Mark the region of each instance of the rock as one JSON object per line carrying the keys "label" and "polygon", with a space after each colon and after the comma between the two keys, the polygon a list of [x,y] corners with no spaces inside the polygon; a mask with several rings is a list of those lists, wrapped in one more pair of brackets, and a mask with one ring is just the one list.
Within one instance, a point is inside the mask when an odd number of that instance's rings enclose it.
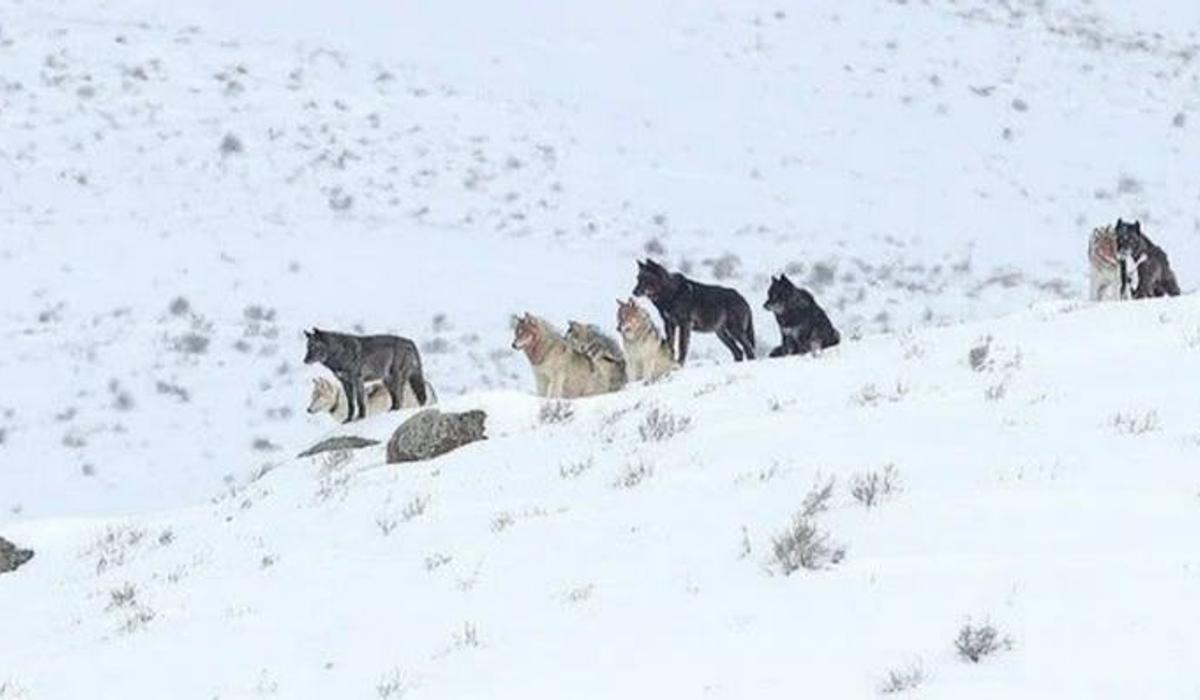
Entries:
{"label": "rock", "polygon": [[336,436],[322,441],[298,454],[298,458],[310,457],[327,451],[359,449],[379,444],[379,441],[355,436]]}
{"label": "rock", "polygon": [[387,444],[387,463],[397,463],[427,460],[451,451],[470,443],[484,439],[486,413],[478,409],[462,413],[443,413],[435,409],[427,409],[413,416],[398,427]]}
{"label": "rock", "polygon": [[2,537],[0,537],[0,574],[11,572],[28,562],[34,555],[33,550],[21,549]]}

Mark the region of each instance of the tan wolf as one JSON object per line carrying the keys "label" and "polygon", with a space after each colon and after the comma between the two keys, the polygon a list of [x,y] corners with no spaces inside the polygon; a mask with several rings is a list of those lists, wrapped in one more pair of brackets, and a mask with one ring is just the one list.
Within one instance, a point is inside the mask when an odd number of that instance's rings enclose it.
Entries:
{"label": "tan wolf", "polygon": [[621,390],[627,382],[626,359],[620,345],[597,326],[569,320],[566,340],[573,349],[591,358],[598,369],[609,377],[609,388],[613,391]]}
{"label": "tan wolf", "polygon": [[[349,414],[349,407],[344,390],[339,384],[323,377],[313,379],[313,387],[309,405],[307,410],[308,414],[329,413],[337,422],[344,422]],[[391,397],[383,383],[369,383],[366,388],[366,414],[370,416],[388,411],[391,407]],[[405,386],[401,393],[401,408],[417,407],[421,405]],[[433,396],[432,387],[427,385],[427,396]]]}
{"label": "tan wolf", "polygon": [[573,349],[559,332],[544,320],[527,313],[516,319],[512,349],[524,351],[534,373],[538,395],[548,398],[573,398],[601,394],[610,391],[611,381],[610,376],[601,370],[591,358]]}
{"label": "tan wolf", "polygon": [[626,302],[618,299],[617,325],[624,345],[628,374],[631,381],[653,381],[679,367],[673,359],[671,349],[665,339],[660,336],[648,312],[643,309],[631,298]]}

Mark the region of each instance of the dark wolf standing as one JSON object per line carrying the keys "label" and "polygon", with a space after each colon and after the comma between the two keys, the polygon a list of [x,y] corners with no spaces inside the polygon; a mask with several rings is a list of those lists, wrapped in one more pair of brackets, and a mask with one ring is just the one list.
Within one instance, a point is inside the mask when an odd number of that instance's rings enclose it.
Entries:
{"label": "dark wolf standing", "polygon": [[1180,289],[1165,252],[1141,232],[1140,221],[1128,222],[1119,219],[1115,227],[1118,254],[1130,269],[1127,275],[1128,282],[1132,284],[1131,297],[1135,299],[1166,296],[1179,296]]}
{"label": "dark wolf standing", "polygon": [[735,361],[755,358],[755,341],[751,309],[745,299],[733,289],[696,282],[679,273],[671,273],[652,260],[638,261],[638,276],[633,295],[649,298],[659,312],[663,321],[668,343],[675,354],[676,361],[681,365],[685,362],[692,332],[714,332],[732,353]]}
{"label": "dark wolf standing", "polygon": [[419,353],[414,343],[406,338],[389,335],[362,336],[324,331],[315,329],[304,332],[308,342],[304,364],[320,363],[329,368],[341,383],[350,408],[345,423],[366,417],[366,409],[364,381],[381,380],[391,398],[390,411],[401,407],[403,385],[407,382],[419,404],[423,406],[427,400]]}
{"label": "dark wolf standing", "polygon": [[840,334],[834,327],[827,315],[807,290],[797,287],[784,275],[772,278],[764,308],[775,315],[781,334],[781,345],[770,352],[771,357],[805,354],[837,345],[840,341]]}

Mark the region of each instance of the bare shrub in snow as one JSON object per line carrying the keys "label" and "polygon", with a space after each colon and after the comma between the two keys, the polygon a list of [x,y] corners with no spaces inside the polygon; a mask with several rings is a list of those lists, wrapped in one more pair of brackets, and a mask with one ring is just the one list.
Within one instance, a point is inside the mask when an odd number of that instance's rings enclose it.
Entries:
{"label": "bare shrub in snow", "polygon": [[381,700],[389,700],[403,698],[411,687],[409,682],[404,675],[399,669],[393,669],[391,672],[385,675],[377,682],[376,689],[378,696]]}
{"label": "bare shrub in snow", "polygon": [[559,465],[559,471],[560,477],[564,479],[571,479],[576,478],[589,471],[593,468],[594,464],[593,458],[589,458]]}
{"label": "bare shrub in snow", "polygon": [[113,589],[109,591],[110,600],[106,610],[129,607],[136,602],[137,590],[134,584],[127,582],[121,586]]}
{"label": "bare shrub in snow", "polygon": [[376,517],[375,523],[380,530],[383,536],[388,536],[395,530],[399,523],[397,519],[389,515],[381,515]]}
{"label": "bare shrub in snow", "polygon": [[918,662],[902,668],[889,670],[879,687],[879,693],[885,695],[906,693],[916,689],[924,683],[926,676],[922,665]]}
{"label": "bare shrub in snow", "polygon": [[210,339],[206,336],[196,333],[187,333],[171,339],[171,349],[182,354],[191,355],[200,355],[206,353],[210,344]]}
{"label": "bare shrub in snow", "polygon": [[450,562],[452,560],[450,556],[440,553],[435,553],[425,557],[424,563],[427,572],[431,572]]}
{"label": "bare shrub in snow", "polygon": [[1151,410],[1139,415],[1128,413],[1117,413],[1111,419],[1111,424],[1118,433],[1128,435],[1140,435],[1161,429],[1161,421],[1156,411]]}
{"label": "bare shrub in snow", "polygon": [[831,478],[823,484],[818,481],[805,497],[798,515],[806,519],[827,511],[833,496],[835,483],[834,479]]}
{"label": "bare shrub in snow", "polygon": [[502,532],[509,527],[515,524],[515,517],[510,513],[506,511],[495,515],[491,522],[491,530],[496,533]]}
{"label": "bare shrub in snow", "polygon": [[1012,643],[1010,639],[1001,635],[997,629],[989,623],[977,625],[968,622],[960,630],[954,644],[960,659],[973,663],[977,663],[989,656],[1001,651],[1006,651],[1012,649]]}
{"label": "bare shrub in snow", "polygon": [[985,400],[994,402],[1003,399],[1007,392],[1007,385],[1004,381],[989,386],[985,391]]}
{"label": "bare shrub in snow", "polygon": [[623,488],[627,489],[634,488],[646,479],[653,475],[653,465],[647,463],[643,461],[639,460],[635,462],[627,463],[624,467],[613,485],[617,488]]}
{"label": "bare shrub in snow", "polygon": [[417,496],[412,499],[402,508],[401,517],[403,522],[408,522],[424,514],[429,502],[428,496]]}
{"label": "bare shrub in snow", "polygon": [[888,393],[884,393],[873,383],[867,383],[851,397],[851,402],[856,405],[867,407],[873,407],[885,402],[892,403],[901,401],[909,392],[908,386],[898,379],[895,385],[894,390]]}
{"label": "bare shrub in snow", "polygon": [[10,678],[0,683],[0,700],[27,700],[31,697],[28,690],[13,679]]}
{"label": "bare shrub in snow", "polygon": [[851,488],[851,495],[860,503],[866,507],[871,508],[896,494],[900,491],[899,476],[894,464],[888,464],[880,471],[858,474],[853,477]]}
{"label": "bare shrub in snow", "polygon": [[773,538],[772,543],[772,556],[775,567],[787,577],[801,569],[819,570],[840,562],[844,557],[844,548],[831,542],[829,534],[820,529],[812,519],[797,513],[790,527]]}
{"label": "bare shrub in snow", "polygon": [[223,157],[240,154],[245,150],[242,142],[238,137],[231,133],[227,133],[222,139],[218,150]]}
{"label": "bare shrub in snow", "polygon": [[984,371],[990,368],[992,363],[990,358],[993,338],[989,335],[982,338],[968,351],[968,364],[973,371],[980,372]]}
{"label": "bare shrub in snow", "polygon": [[465,622],[461,631],[454,635],[454,643],[456,648],[478,648],[480,644],[477,627],[472,622]]}
{"label": "bare shrub in snow", "polygon": [[539,410],[539,422],[543,424],[560,424],[568,422],[574,418],[574,408],[569,401],[561,400],[543,401]]}
{"label": "bare shrub in snow", "polygon": [[661,442],[669,439],[680,433],[689,429],[691,425],[691,418],[670,413],[657,407],[652,407],[646,414],[638,428],[641,439],[645,442]]}

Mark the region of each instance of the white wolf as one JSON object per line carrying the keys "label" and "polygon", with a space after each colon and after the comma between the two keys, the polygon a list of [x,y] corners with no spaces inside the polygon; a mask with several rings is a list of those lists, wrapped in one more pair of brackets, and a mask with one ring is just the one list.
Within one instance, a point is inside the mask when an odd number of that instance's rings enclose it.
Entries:
{"label": "white wolf", "polygon": [[[339,422],[344,422],[349,413],[349,407],[344,390],[339,384],[326,378],[321,377],[313,379],[313,387],[309,405],[307,410],[309,414],[327,413]],[[369,383],[366,389],[366,416],[387,412],[391,407],[391,397],[383,383]],[[401,392],[401,408],[413,408],[421,405],[406,385]],[[426,383],[427,396],[434,397],[432,387]]]}
{"label": "white wolf", "polygon": [[561,334],[544,320],[527,313],[516,319],[512,348],[524,351],[531,365],[535,378],[538,395],[548,398],[574,398],[606,393],[611,390],[612,381],[610,375],[599,367],[603,362],[597,362],[572,348]]}
{"label": "white wolf", "polygon": [[[1128,260],[1122,260],[1118,251],[1116,231],[1112,226],[1104,226],[1093,230],[1089,242],[1088,251],[1090,278],[1090,300],[1095,301],[1107,301],[1128,299],[1132,298],[1132,291],[1137,285],[1137,266]],[[1123,272],[1126,278],[1122,280]]]}
{"label": "white wolf", "polygon": [[648,312],[641,308],[632,298],[625,302],[617,300],[618,307],[617,322],[624,346],[629,378],[633,381],[653,381],[678,368],[668,343],[658,332]]}

